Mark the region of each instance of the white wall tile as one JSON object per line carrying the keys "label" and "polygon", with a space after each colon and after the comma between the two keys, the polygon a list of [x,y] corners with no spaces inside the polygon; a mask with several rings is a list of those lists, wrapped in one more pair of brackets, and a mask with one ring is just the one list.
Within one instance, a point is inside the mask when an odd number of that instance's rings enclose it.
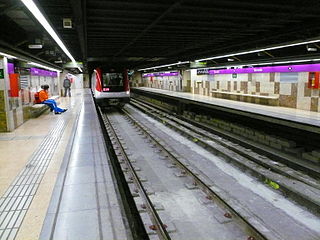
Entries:
{"label": "white wall tile", "polygon": [[0,90],[4,90],[5,88],[5,80],[4,79],[0,79]]}
{"label": "white wall tile", "polygon": [[310,111],[311,102],[311,98],[307,97],[300,97],[302,98],[298,98],[297,101],[297,108],[299,109],[306,110]]}
{"label": "white wall tile", "polygon": [[291,95],[291,83],[280,83],[280,94],[283,95]]}

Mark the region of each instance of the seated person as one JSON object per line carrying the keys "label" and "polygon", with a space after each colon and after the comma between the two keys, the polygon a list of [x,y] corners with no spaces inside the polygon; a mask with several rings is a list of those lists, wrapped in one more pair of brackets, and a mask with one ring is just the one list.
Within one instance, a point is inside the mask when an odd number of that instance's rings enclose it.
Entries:
{"label": "seated person", "polygon": [[39,92],[39,98],[42,104],[45,104],[49,106],[51,111],[54,111],[55,114],[61,114],[63,112],[67,111],[67,109],[62,109],[58,107],[56,101],[52,99],[48,99],[48,93],[49,85],[42,85],[41,88],[44,89]]}

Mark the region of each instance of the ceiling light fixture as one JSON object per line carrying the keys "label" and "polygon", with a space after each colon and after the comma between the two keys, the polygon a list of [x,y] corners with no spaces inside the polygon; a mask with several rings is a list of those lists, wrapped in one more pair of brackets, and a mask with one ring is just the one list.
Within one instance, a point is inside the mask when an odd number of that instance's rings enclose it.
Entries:
{"label": "ceiling light fixture", "polygon": [[217,56],[206,58],[195,60],[197,62],[203,61],[216,59],[228,57],[242,55],[247,54],[254,53],[262,51],[265,51],[277,49],[289,47],[302,45],[307,44],[315,43],[316,42],[320,42],[320,39],[315,39],[317,40],[313,40],[300,42],[289,44],[282,45],[271,47],[264,48],[253,50],[241,52],[230,54],[223,55],[219,56]]}
{"label": "ceiling light fixture", "polygon": [[10,59],[15,59],[18,57],[12,56],[12,55],[1,52],[0,51],[0,55],[2,55]]}
{"label": "ceiling light fixture", "polygon": [[35,66],[49,70],[59,72],[60,72],[62,71],[54,68],[53,68],[40,64],[33,62],[27,62],[27,64]]}
{"label": "ceiling light fixture", "polygon": [[[24,4],[45,29],[56,42],[63,51],[70,59],[72,62],[76,63],[75,59],[73,57],[61,40],[50,25],[38,8],[32,0],[21,0]],[[81,68],[78,67],[78,69],[82,72]]]}
{"label": "ceiling light fixture", "polygon": [[263,63],[255,63],[251,64],[252,66],[259,65],[267,65],[278,64],[297,63],[301,62],[316,61],[320,61],[320,59],[302,59],[304,60],[299,60],[283,61],[279,61]]}
{"label": "ceiling light fixture", "polygon": [[30,49],[42,49],[43,45],[41,44],[29,44],[28,47]]}
{"label": "ceiling light fixture", "polygon": [[155,69],[160,68],[167,67],[177,65],[190,63],[190,61],[185,61],[183,62],[179,61],[179,62],[171,64],[156,66],[148,68],[140,69],[138,69],[138,71],[151,70],[149,69],[157,70]]}
{"label": "ceiling light fixture", "polygon": [[317,48],[316,47],[312,47],[307,45],[307,47],[306,45],[307,51],[312,52],[318,51],[317,50]]}

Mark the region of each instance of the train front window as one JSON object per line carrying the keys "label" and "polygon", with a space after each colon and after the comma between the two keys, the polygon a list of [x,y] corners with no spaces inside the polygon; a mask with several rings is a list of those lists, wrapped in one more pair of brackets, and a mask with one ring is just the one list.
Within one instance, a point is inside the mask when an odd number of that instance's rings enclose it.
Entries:
{"label": "train front window", "polygon": [[121,73],[104,73],[103,76],[103,85],[104,87],[111,86],[122,86],[123,84],[123,77]]}

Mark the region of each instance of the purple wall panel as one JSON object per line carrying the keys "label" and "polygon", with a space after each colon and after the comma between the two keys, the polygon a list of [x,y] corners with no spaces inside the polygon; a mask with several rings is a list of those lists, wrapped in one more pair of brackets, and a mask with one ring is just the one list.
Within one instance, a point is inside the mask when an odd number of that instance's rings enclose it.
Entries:
{"label": "purple wall panel", "polygon": [[8,63],[8,74],[10,74],[14,73],[14,64],[12,63]]}

